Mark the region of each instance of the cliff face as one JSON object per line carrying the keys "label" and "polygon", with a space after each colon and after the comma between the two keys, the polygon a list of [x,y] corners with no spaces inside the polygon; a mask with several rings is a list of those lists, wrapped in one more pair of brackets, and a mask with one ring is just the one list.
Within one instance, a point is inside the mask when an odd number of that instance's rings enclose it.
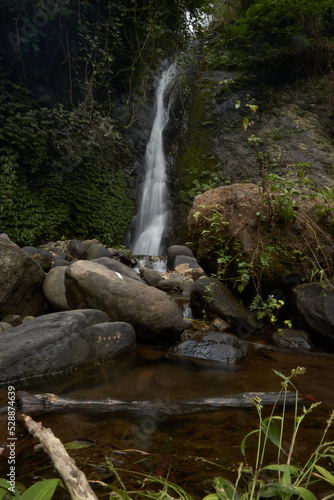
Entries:
{"label": "cliff face", "polygon": [[[223,71],[203,71],[193,87],[191,103],[187,108],[187,122],[183,132],[179,137],[179,147],[177,161],[179,184],[175,197],[178,216],[177,220],[185,221],[195,196],[209,189],[220,186],[242,182],[259,184],[261,180],[258,158],[260,153],[264,175],[275,174],[287,178],[301,169],[320,186],[333,186],[334,166],[334,128],[332,121],[334,102],[334,73],[323,76],[290,83],[281,83],[266,81],[253,77],[243,77],[235,72]],[[186,239],[187,235],[182,224],[174,223],[174,239]],[[245,116],[249,117],[249,127],[243,131],[243,120]],[[250,112],[249,104],[259,106],[254,116]],[[240,108],[235,106],[239,100]]]}

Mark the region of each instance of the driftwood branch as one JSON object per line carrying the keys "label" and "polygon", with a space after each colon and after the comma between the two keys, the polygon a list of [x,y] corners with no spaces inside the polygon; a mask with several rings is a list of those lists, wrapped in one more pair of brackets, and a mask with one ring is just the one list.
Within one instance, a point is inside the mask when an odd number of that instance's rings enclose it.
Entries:
{"label": "driftwood branch", "polygon": [[73,459],[68,454],[65,448],[59,439],[55,437],[51,430],[43,427],[40,422],[36,422],[29,416],[22,414],[20,418],[21,421],[31,435],[39,440],[44,450],[50,457],[56,469],[62,478],[73,500],[97,500],[97,498],[90,486],[85,475],[76,465]]}
{"label": "driftwood branch", "polygon": [[[251,399],[257,396],[261,401],[261,406],[271,406],[277,401],[278,405],[283,405],[284,395],[276,392],[268,392],[264,393],[252,392],[219,398],[207,398],[191,400],[167,401],[121,401],[112,399],[98,400],[79,400],[68,398],[62,398],[50,393],[33,395],[26,392],[18,392],[18,409],[27,414],[62,413],[75,412],[79,411],[93,413],[110,413],[128,415],[136,415],[141,414],[151,416],[161,415],[172,416],[210,412],[215,412],[227,409],[248,408],[256,407]],[[287,392],[285,399],[286,405],[294,405],[296,401],[296,395],[292,392]],[[299,397],[297,402],[307,404],[303,397]]]}

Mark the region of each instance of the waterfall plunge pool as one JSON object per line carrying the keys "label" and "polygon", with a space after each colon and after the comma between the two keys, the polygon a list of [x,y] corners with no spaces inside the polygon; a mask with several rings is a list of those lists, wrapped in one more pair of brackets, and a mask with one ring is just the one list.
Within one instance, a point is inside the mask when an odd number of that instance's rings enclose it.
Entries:
{"label": "waterfall plunge pool", "polygon": [[[137,353],[129,358],[113,363],[106,362],[98,366],[53,378],[37,380],[26,389],[33,393],[52,392],[61,396],[81,399],[158,400],[165,401],[206,397],[219,397],[251,391],[279,391],[282,381],[273,373],[274,369],[287,374],[298,366],[306,366],[306,374],[297,378],[295,382],[301,393],[310,394],[323,403],[305,420],[293,457],[294,461],[302,461],[315,449],[334,404],[334,356],[317,350],[312,353],[259,349],[238,365],[206,366],[176,362],[166,358],[167,346],[138,345]],[[76,413],[43,415],[37,418],[63,442],[83,441],[91,446],[69,452],[88,478],[116,484],[105,460],[106,456],[112,459],[114,466],[148,474],[168,475],[170,481],[177,483],[197,499],[212,491],[211,483],[214,477],[219,475],[234,480],[236,475],[230,470],[243,460],[240,450],[240,443],[247,433],[256,428],[258,424],[256,411],[239,409],[179,417],[115,416]],[[56,477],[52,464],[43,452],[34,453],[33,442],[17,424],[18,432],[17,480],[27,485],[36,477]],[[126,473],[120,473],[130,489],[138,488],[135,477]],[[248,457],[250,464],[254,458],[257,442],[249,440]],[[4,478],[7,462],[6,456],[0,456],[0,475]],[[0,391],[1,405],[6,404],[7,391]],[[4,441],[4,434],[7,423],[2,419],[1,443]],[[99,498],[106,498],[105,490],[99,488],[96,493]],[[334,431],[330,430],[326,440],[334,439]],[[287,421],[291,423],[293,416],[290,410],[287,415]],[[275,459],[275,454],[271,448],[268,459]],[[270,407],[263,411],[269,416]]]}

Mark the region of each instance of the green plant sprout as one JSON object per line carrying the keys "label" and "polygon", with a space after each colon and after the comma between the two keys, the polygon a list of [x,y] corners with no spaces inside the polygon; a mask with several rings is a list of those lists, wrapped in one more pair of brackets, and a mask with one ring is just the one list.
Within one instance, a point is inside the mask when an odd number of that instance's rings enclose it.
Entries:
{"label": "green plant sprout", "polygon": [[[246,463],[241,463],[237,470],[237,477],[234,484],[221,477],[216,477],[214,485],[215,493],[207,495],[203,500],[257,500],[261,498],[274,498],[284,500],[288,500],[294,497],[305,500],[318,500],[310,488],[318,481],[324,481],[334,487],[334,475],[318,463],[324,459],[334,461],[334,441],[326,442],[325,438],[334,418],[334,411],[332,412],[317,448],[310,456],[303,466],[296,466],[291,463],[299,430],[304,419],[319,403],[312,403],[307,410],[304,406],[298,415],[298,391],[292,380],[295,376],[305,374],[305,368],[298,367],[292,371],[288,377],[275,370],[276,375],[283,379],[282,388],[272,410],[270,417],[263,418],[262,412],[261,399],[257,397],[252,399],[258,414],[259,428],[252,431],[244,438],[241,444],[241,451]],[[294,411],[294,423],[292,435],[288,440],[289,444],[288,448],[284,450],[283,445],[286,441],[286,397],[287,391],[292,388],[296,395]],[[257,450],[255,463],[252,467],[247,463],[246,450],[246,444],[251,436],[257,437]],[[264,465],[267,446],[269,441],[277,447],[277,463]],[[281,415],[275,415],[277,401],[283,394],[283,405]],[[243,492],[240,483],[244,473],[250,474],[251,479],[247,479],[246,491]],[[266,471],[271,471],[276,477],[271,481],[265,482],[262,475]],[[324,499],[334,498],[333,492]]]}

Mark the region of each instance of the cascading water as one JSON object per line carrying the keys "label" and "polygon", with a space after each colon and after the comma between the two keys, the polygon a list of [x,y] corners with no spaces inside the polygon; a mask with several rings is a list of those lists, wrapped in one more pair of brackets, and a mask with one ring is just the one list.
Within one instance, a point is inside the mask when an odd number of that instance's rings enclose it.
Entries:
{"label": "cascading water", "polygon": [[149,141],[146,148],[145,159],[145,177],[140,208],[137,218],[137,223],[133,248],[133,253],[138,253],[142,255],[160,255],[162,237],[166,226],[167,218],[166,207],[167,195],[166,172],[166,163],[163,148],[163,131],[168,122],[169,114],[169,103],[165,107],[164,98],[175,74],[175,67],[173,63],[161,76],[156,92],[156,113]]}

